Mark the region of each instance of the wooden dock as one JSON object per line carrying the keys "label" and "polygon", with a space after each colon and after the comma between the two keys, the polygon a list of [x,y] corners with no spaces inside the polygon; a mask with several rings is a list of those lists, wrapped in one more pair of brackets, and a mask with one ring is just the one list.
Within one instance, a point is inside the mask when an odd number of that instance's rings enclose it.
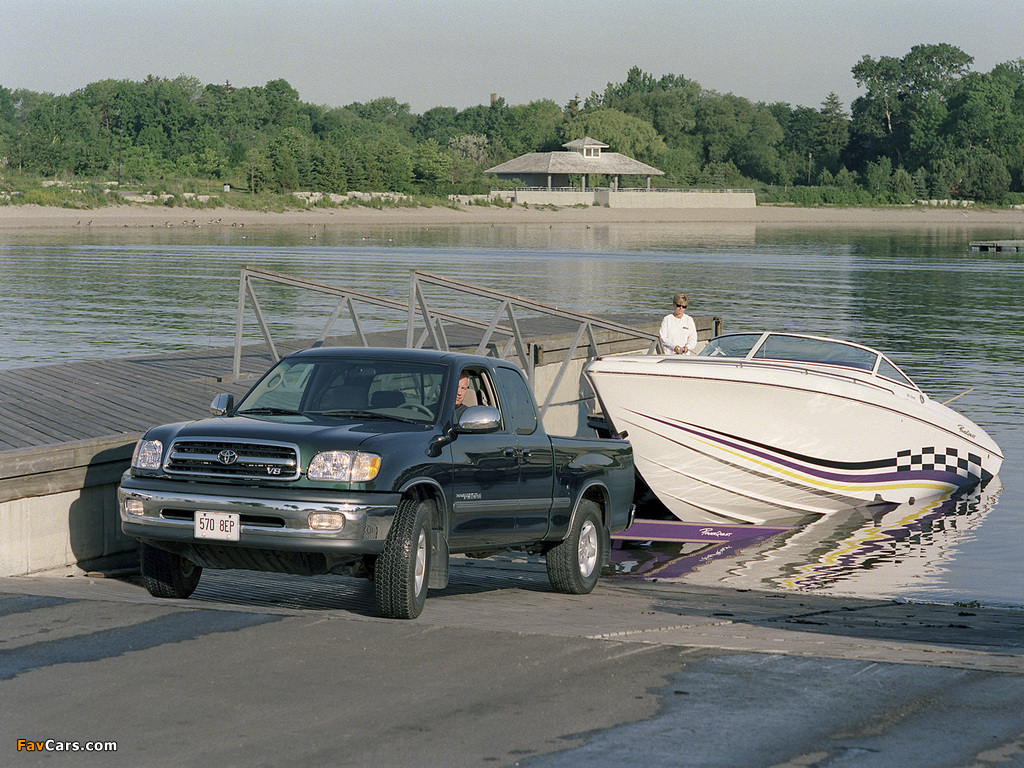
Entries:
{"label": "wooden dock", "polygon": [[[233,347],[215,348],[139,357],[48,365],[0,371],[0,408],[5,417],[0,421],[0,480],[9,476],[9,451],[51,447],[62,443],[120,436],[129,441],[156,424],[207,417],[210,400],[221,391],[243,395],[256,377],[262,375],[274,361],[265,343],[243,348],[240,380],[232,381]],[[575,330],[572,324],[553,318],[535,318],[520,323],[525,335],[534,341],[537,350],[550,353],[567,347],[565,336]],[[405,347],[405,329],[367,334],[370,346]],[[472,348],[476,343],[471,331],[454,327],[445,333],[452,348]],[[650,316],[606,318],[631,327],[644,328],[647,333],[657,332]],[[311,341],[274,342],[280,355],[313,345]],[[360,346],[357,336],[328,337],[324,346]]]}
{"label": "wooden dock", "polygon": [[970,250],[976,252],[1024,252],[1024,240],[993,240],[991,241],[974,241],[970,243]]}

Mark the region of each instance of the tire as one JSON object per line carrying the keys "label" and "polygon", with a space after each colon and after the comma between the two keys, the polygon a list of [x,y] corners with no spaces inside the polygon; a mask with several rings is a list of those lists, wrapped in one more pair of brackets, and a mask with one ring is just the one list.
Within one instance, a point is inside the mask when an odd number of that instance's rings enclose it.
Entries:
{"label": "tire", "polygon": [[550,584],[555,591],[567,594],[588,594],[594,589],[600,577],[607,555],[606,539],[601,520],[600,509],[596,503],[590,500],[582,500],[580,504],[574,522],[567,538],[547,552],[546,563]]}
{"label": "tire", "polygon": [[186,599],[193,593],[199,582],[202,572],[201,567],[182,557],[143,543],[140,546],[140,564],[143,583],[150,594],[156,597]]}
{"label": "tire", "polygon": [[384,618],[413,619],[419,616],[424,606],[427,594],[431,555],[431,527],[436,508],[434,501],[407,499],[401,502],[384,545],[381,555],[377,558],[374,575],[375,597],[379,614]]}

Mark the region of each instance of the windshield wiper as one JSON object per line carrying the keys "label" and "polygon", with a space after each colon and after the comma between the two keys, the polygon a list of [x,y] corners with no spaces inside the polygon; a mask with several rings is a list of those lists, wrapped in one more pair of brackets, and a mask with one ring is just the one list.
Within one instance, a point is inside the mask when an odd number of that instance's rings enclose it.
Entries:
{"label": "windshield wiper", "polygon": [[393,420],[405,423],[416,424],[420,424],[424,423],[423,421],[406,417],[366,410],[344,409],[323,411],[322,415],[329,417],[344,417]]}
{"label": "windshield wiper", "polygon": [[294,415],[305,416],[304,412],[274,407],[259,407],[236,411],[236,415]]}

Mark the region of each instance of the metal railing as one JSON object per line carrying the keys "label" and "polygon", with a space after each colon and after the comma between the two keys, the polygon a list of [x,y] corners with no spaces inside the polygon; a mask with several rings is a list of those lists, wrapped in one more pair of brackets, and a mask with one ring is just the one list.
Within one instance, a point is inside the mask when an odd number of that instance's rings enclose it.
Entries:
{"label": "metal railing", "polygon": [[[475,354],[487,354],[495,331],[510,336],[497,356],[508,360],[513,348],[531,385],[535,384],[535,356],[530,350],[531,345],[524,337],[517,312],[530,312],[536,315],[559,318],[578,324],[553,383],[540,407],[543,416],[583,340],[587,339],[588,357],[598,356],[599,343],[595,335],[596,328],[648,343],[648,354],[658,351],[661,339],[656,335],[599,317],[565,310],[539,302],[423,271],[412,270],[410,282],[409,323],[407,337],[408,346],[422,346],[413,342],[415,317],[418,313],[426,325],[426,333],[420,336],[421,342],[428,336],[436,349],[449,349],[448,343],[441,324],[442,314],[430,309],[423,287],[429,285],[494,301],[497,305],[486,329],[475,350]],[[500,326],[503,315],[507,320],[508,326]]]}
{"label": "metal railing", "polygon": [[313,346],[321,345],[345,309],[348,309],[356,333],[363,347],[368,345],[357,308],[357,301],[376,307],[403,311],[407,308],[403,303],[369,294],[257,268],[242,267],[240,277],[232,375],[233,380],[241,379],[241,358],[246,302],[247,295],[251,301],[256,318],[275,364],[281,359],[262,310],[253,281],[260,280],[336,297],[339,299],[324,328]]}
{"label": "metal railing", "polygon": [[[513,354],[526,373],[531,385],[535,384],[536,346],[526,338],[520,322],[524,315],[559,318],[576,324],[576,330],[541,408],[542,416],[585,338],[588,357],[598,356],[599,343],[594,330],[608,331],[626,339],[635,339],[647,344],[649,354],[661,348],[658,336],[600,317],[574,312],[462,281],[418,270],[411,271],[408,304],[359,291],[251,267],[242,267],[240,276],[232,376],[234,380],[242,379],[241,362],[247,298],[251,303],[256,319],[274,362],[281,360],[256,292],[255,281],[264,281],[335,297],[337,301],[313,347],[322,345],[346,309],[360,344],[366,348],[369,343],[359,311],[360,305],[393,310],[404,314],[406,327],[406,347],[423,348],[427,346],[446,351],[451,349],[449,338],[453,326],[481,332],[473,353],[511,359]],[[458,303],[465,304],[466,296],[492,303],[493,311],[489,319],[481,320],[433,307],[424,286],[459,294]]]}
{"label": "metal railing", "polygon": [[[608,190],[615,192],[662,193],[694,193],[733,194],[754,194],[754,189],[713,188],[709,187],[705,188],[645,187],[633,187],[619,186],[614,188],[606,186],[589,186],[585,188],[577,187],[555,187],[533,186],[531,187],[517,187],[512,191],[519,192],[557,192],[588,193],[597,189]],[[492,195],[503,191],[507,194],[508,190],[492,190]]]}
{"label": "metal railing", "polygon": [[682,193],[717,194],[750,194],[755,193],[753,189],[702,188],[688,188],[654,187],[649,188],[641,187],[616,187],[610,191],[618,193]]}

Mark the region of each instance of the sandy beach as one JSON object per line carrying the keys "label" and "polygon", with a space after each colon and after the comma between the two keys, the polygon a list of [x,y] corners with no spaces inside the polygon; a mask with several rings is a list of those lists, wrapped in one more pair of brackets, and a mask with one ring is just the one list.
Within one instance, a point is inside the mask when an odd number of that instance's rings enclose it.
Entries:
{"label": "sandy beach", "polygon": [[787,227],[982,227],[1017,228],[1016,237],[1024,237],[1024,210],[983,210],[911,206],[883,208],[801,208],[785,206],[760,206],[748,209],[613,209],[601,207],[557,209],[488,206],[396,208],[314,208],[281,212],[251,211],[228,207],[201,209],[130,204],[84,210],[26,205],[0,206],[0,230],[93,228],[220,227],[335,227],[397,225],[421,226],[577,224],[595,225],[622,224],[636,225],[739,224]]}

